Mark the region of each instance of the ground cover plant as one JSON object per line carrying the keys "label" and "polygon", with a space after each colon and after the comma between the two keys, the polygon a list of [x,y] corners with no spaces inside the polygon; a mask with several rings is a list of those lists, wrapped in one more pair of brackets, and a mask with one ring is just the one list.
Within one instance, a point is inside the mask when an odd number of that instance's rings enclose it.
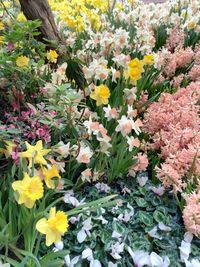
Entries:
{"label": "ground cover plant", "polygon": [[36,9],[39,5],[41,13],[28,12],[31,5],[21,1],[0,1],[0,171],[1,175],[0,184],[0,265],[7,267],[83,266],[98,267],[143,266],[160,267],[175,266],[200,267],[200,161],[199,154],[200,140],[199,107],[200,85],[200,4],[198,0],[170,1],[160,4],[145,4],[141,1],[128,0],[120,1],[77,0],[65,1],[54,0],[44,1],[37,0],[33,4]]}

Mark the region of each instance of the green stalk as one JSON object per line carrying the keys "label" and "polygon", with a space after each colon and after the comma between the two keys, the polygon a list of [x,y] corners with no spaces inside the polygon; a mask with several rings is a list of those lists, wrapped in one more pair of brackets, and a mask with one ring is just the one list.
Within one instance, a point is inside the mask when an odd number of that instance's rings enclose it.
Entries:
{"label": "green stalk", "polygon": [[181,211],[183,211],[183,208],[182,204],[179,199],[176,192],[175,191],[174,195],[177,203]]}

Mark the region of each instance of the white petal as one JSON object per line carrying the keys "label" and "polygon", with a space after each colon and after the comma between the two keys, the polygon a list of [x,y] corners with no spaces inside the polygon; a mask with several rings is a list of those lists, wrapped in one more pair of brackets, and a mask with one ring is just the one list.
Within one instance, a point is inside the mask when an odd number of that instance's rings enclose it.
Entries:
{"label": "white petal", "polygon": [[188,243],[191,243],[193,238],[193,234],[189,232],[186,232],[184,235],[184,241]]}
{"label": "white petal", "polygon": [[142,188],[146,183],[148,179],[148,176],[138,176],[137,179],[137,181]]}
{"label": "white petal", "polygon": [[142,267],[146,265],[147,265],[147,266],[151,264],[150,261],[150,257],[148,253],[143,251],[137,251],[133,254],[135,254],[134,257],[134,265],[135,263],[138,267]]}
{"label": "white petal", "polygon": [[134,263],[137,267],[142,267],[146,265],[149,266],[150,264],[150,257],[148,253],[143,251],[137,251],[133,252],[133,250],[129,247],[128,246],[128,251],[132,258]]}
{"label": "white petal", "polygon": [[157,236],[157,229],[158,231],[157,226],[156,226],[152,228],[148,233],[149,236],[153,237],[153,238]]}
{"label": "white petal", "polygon": [[193,267],[192,263],[187,260],[184,260],[185,264],[186,267]]}
{"label": "white petal", "polygon": [[62,241],[57,242],[55,243],[55,247],[59,250],[63,250],[64,245]]}
{"label": "white petal", "polygon": [[113,231],[112,236],[114,238],[115,238],[119,239],[122,235],[119,233],[115,231]]}
{"label": "white petal", "polygon": [[108,267],[117,267],[117,264],[111,263],[113,262],[108,262]]}
{"label": "white petal", "polygon": [[114,259],[118,260],[122,258],[118,253],[110,253],[110,254]]}
{"label": "white petal", "polygon": [[189,257],[191,250],[191,244],[187,242],[183,241],[181,243],[181,247],[179,247],[180,251],[180,256],[182,261],[187,260]]}
{"label": "white petal", "polygon": [[132,249],[128,246],[127,249],[128,247],[128,251],[129,253],[133,260],[134,257],[134,253]]}
{"label": "white petal", "polygon": [[85,231],[82,229],[82,230],[78,232],[77,237],[78,242],[81,243],[85,240],[87,236]]}
{"label": "white petal", "polygon": [[68,267],[70,266],[71,261],[70,260],[70,256],[68,255],[67,254],[64,258],[65,263],[67,266]]}
{"label": "white petal", "polygon": [[170,266],[170,261],[168,257],[169,256],[165,256],[164,259],[164,263],[163,267],[167,267]]}
{"label": "white petal", "polygon": [[92,260],[90,263],[90,267],[101,267],[102,266],[100,262],[101,261],[96,260]]}
{"label": "white petal", "polygon": [[151,266],[153,266],[162,267],[163,265],[163,260],[159,255],[154,252],[153,251],[150,255]]}
{"label": "white petal", "polygon": [[194,259],[190,262],[192,263],[192,267],[200,267],[200,261],[196,259]]}
{"label": "white petal", "polygon": [[83,229],[86,231],[88,231],[92,229],[92,224],[91,217],[90,217],[84,221],[83,224]]}
{"label": "white petal", "polygon": [[159,229],[167,232],[171,231],[171,227],[167,226],[162,222],[161,223],[160,221],[158,227],[161,228]]}
{"label": "white petal", "polygon": [[85,249],[82,253],[82,259],[87,259],[89,261],[93,260],[93,253],[91,249],[89,248]]}
{"label": "white petal", "polygon": [[78,263],[80,256],[77,256],[73,258],[71,262],[72,265],[76,265],[74,264]]}

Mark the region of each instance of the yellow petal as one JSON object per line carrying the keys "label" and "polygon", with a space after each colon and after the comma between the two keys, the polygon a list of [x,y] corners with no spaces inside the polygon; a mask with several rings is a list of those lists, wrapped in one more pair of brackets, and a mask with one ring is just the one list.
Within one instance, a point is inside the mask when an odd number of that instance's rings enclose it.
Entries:
{"label": "yellow petal", "polygon": [[53,231],[49,229],[48,230],[46,234],[46,245],[49,246],[56,242],[60,241],[61,237],[61,236],[57,231]]}
{"label": "yellow petal", "polygon": [[36,154],[35,158],[34,159],[34,163],[42,164],[43,165],[47,165],[47,161],[45,160],[41,154]]}
{"label": "yellow petal", "polygon": [[97,100],[97,96],[95,92],[93,92],[90,94],[90,98],[95,99],[93,100]]}
{"label": "yellow petal", "polygon": [[43,149],[43,147],[42,140],[40,140],[36,143],[35,148],[35,150],[39,151]]}
{"label": "yellow petal", "polygon": [[48,230],[48,224],[46,219],[44,218],[40,219],[36,224],[36,228],[39,232],[43,234],[47,234]]}
{"label": "yellow petal", "polygon": [[49,219],[54,218],[56,214],[56,208],[54,207],[50,209],[49,215]]}
{"label": "yellow petal", "polygon": [[35,200],[30,200],[32,199],[27,198],[26,202],[24,202],[24,204],[27,208],[31,209],[34,205],[35,204]]}
{"label": "yellow petal", "polygon": [[23,190],[24,188],[22,181],[16,181],[12,183],[12,187],[14,191],[19,191],[19,192]]}
{"label": "yellow petal", "polygon": [[25,194],[20,194],[18,200],[17,199],[18,204],[22,204],[26,203],[28,199]]}

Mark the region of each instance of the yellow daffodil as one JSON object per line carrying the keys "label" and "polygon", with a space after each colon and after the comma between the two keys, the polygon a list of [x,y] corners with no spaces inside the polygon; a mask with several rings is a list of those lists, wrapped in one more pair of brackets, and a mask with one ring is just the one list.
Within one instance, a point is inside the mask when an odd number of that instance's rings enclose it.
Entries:
{"label": "yellow daffodil", "polygon": [[52,208],[51,208],[48,219],[44,218],[40,219],[37,223],[36,225],[36,229],[41,233],[46,235],[46,245],[49,246],[54,243],[58,242],[61,240],[61,236],[66,232],[67,232],[69,226],[68,223],[68,219],[66,214],[62,211],[57,211],[56,213],[56,208],[54,207]]}
{"label": "yellow daffodil", "polygon": [[17,17],[17,21],[20,22],[25,22],[27,20],[23,13],[21,12],[20,12]]}
{"label": "yellow daffodil", "polygon": [[35,176],[31,178],[26,172],[22,181],[16,181],[12,183],[12,187],[14,191],[18,191],[19,196],[17,201],[19,205],[20,204],[24,204],[27,208],[32,208],[34,205],[36,200],[37,200],[43,197],[43,191],[44,193],[43,184],[40,178],[36,176]]}
{"label": "yellow daffodil", "polygon": [[95,88],[93,92],[91,92],[90,97],[95,100],[96,100],[96,105],[98,106],[102,105],[106,105],[108,104],[108,100],[110,96],[110,91],[108,87],[104,85],[99,85],[101,86],[95,86]]}
{"label": "yellow daffodil", "polygon": [[140,79],[141,77],[142,72],[140,68],[128,68],[128,70],[125,75],[127,77],[125,78],[130,78],[131,82],[133,83]]}
{"label": "yellow daffodil", "polygon": [[55,188],[55,185],[53,180],[52,180],[54,177],[61,178],[61,176],[59,174],[56,164],[54,164],[51,169],[49,169],[42,167],[42,172],[44,179],[45,182],[48,188],[53,188],[51,189]]}
{"label": "yellow daffodil", "polygon": [[58,56],[59,56],[55,50],[51,50],[51,48],[47,53],[47,59],[52,63],[56,63],[57,61]]}
{"label": "yellow daffodil", "polygon": [[148,54],[150,55],[145,55],[143,59],[143,61],[145,65],[153,65],[154,63],[154,58],[153,54]]}
{"label": "yellow daffodil", "polygon": [[137,80],[138,81],[141,77],[141,76],[144,71],[144,67],[143,69],[144,63],[143,61],[138,59],[139,58],[136,58],[132,59],[132,60],[128,62],[128,68],[125,72],[125,77],[126,79],[130,78],[130,82],[133,84],[135,84]]}
{"label": "yellow daffodil", "polygon": [[196,26],[197,25],[195,21],[190,21],[187,26],[188,30],[194,29]]}
{"label": "yellow daffodil", "polygon": [[27,67],[29,63],[30,59],[28,57],[24,56],[21,56],[17,57],[16,61],[16,65],[21,68]]}
{"label": "yellow daffodil", "polygon": [[5,148],[0,148],[0,153],[4,154],[6,157],[7,159],[11,154],[11,153],[14,149],[16,147],[16,143],[15,145],[12,141],[4,141],[5,143]]}
{"label": "yellow daffodil", "polygon": [[11,4],[11,2],[9,1],[3,1],[3,4],[6,8],[10,8]]}
{"label": "yellow daffodil", "polygon": [[0,30],[4,30],[4,26],[3,22],[0,22]]}
{"label": "yellow daffodil", "polygon": [[142,61],[137,58],[136,58],[132,59],[132,60],[128,62],[128,67],[131,68],[135,68],[141,71],[142,73],[144,71],[143,67],[144,65],[143,61]]}
{"label": "yellow daffodil", "polygon": [[44,149],[43,146],[42,142],[40,139],[36,144],[35,146],[30,145],[28,142],[25,142],[27,150],[28,151],[22,152],[21,152],[20,156],[23,158],[28,158],[29,162],[29,168],[31,165],[33,157],[34,159],[34,163],[38,164],[47,165],[47,162],[44,157],[46,155],[52,150],[48,149]]}
{"label": "yellow daffodil", "polygon": [[4,36],[1,36],[0,34],[0,45],[4,43]]}

